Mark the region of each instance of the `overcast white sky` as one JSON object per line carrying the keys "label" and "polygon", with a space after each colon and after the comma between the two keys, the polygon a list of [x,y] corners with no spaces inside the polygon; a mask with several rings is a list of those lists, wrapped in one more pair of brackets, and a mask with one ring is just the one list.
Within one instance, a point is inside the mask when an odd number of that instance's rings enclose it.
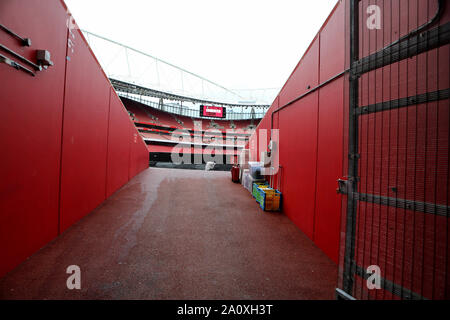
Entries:
{"label": "overcast white sky", "polygon": [[140,50],[205,77],[228,88],[234,89],[279,88],[283,85],[338,0],[221,0],[64,0],[81,28]]}

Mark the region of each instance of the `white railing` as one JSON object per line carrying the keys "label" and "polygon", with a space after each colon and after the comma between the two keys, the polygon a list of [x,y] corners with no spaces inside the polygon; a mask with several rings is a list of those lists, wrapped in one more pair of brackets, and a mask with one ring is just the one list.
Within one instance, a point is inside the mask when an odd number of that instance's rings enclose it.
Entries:
{"label": "white railing", "polygon": [[[206,119],[220,120],[221,119],[206,117],[200,117],[200,111],[199,107],[188,108],[180,105],[168,104],[160,104],[149,97],[145,96],[121,92],[117,92],[119,96],[135,101],[148,106],[155,109],[177,115],[189,117],[193,118]],[[267,110],[261,109],[262,110],[257,110],[253,113],[249,113],[235,112],[227,109],[226,116],[223,120],[250,120],[252,119],[259,120],[263,118]]]}

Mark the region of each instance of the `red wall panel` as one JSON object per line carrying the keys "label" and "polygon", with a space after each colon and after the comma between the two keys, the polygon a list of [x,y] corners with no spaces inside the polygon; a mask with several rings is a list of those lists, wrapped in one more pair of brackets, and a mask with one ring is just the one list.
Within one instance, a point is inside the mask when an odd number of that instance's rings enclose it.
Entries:
{"label": "red wall panel", "polygon": [[111,195],[129,180],[130,154],[130,136],[133,131],[131,126],[131,122],[128,115],[115,91],[111,87],[110,92],[111,96],[110,101],[108,147],[107,178],[107,182],[106,186],[107,190],[107,198]]}
{"label": "red wall panel", "polygon": [[136,130],[130,121],[131,130],[132,128],[132,133],[130,137],[130,160],[129,175],[130,179],[148,167],[149,163],[149,152],[147,146],[140,135]]}
{"label": "red wall panel", "polygon": [[341,204],[341,196],[337,194],[336,190],[337,186],[337,179],[342,176],[343,125],[343,102],[344,78],[341,78],[321,89],[319,95],[318,145],[317,168],[316,200],[315,217],[314,239],[316,243],[333,261],[338,262],[340,220]]}
{"label": "red wall panel", "polygon": [[283,202],[283,209],[286,215],[303,230],[306,235],[312,239],[314,231],[314,214],[316,175],[317,137],[318,96],[316,92],[293,104],[290,108],[286,108],[279,112],[280,138],[280,162],[283,167],[283,178],[282,182]]}
{"label": "red wall panel", "polygon": [[344,37],[345,33],[345,25],[346,17],[344,5],[339,5],[335,10],[326,23],[320,33],[320,67],[319,82],[323,82],[326,81],[340,73],[345,69],[345,54],[346,54]]}
{"label": "red wall panel", "polygon": [[[318,141],[316,199],[315,212],[314,241],[334,262],[338,263],[341,198],[336,191],[338,178],[344,176],[342,169],[344,105],[344,76],[319,89]],[[345,42],[342,36],[345,32],[346,13],[344,5],[339,5],[329,19],[320,32],[320,82],[325,82],[345,70]]]}
{"label": "red wall panel", "polygon": [[307,92],[312,88],[316,87],[319,83],[319,76],[318,72],[319,68],[319,41],[317,36],[307,51],[286,83],[279,95],[279,103],[281,107],[299,96]]}
{"label": "red wall panel", "polygon": [[[30,59],[35,60],[35,49],[46,49],[51,52],[54,65],[46,71],[40,72],[34,77],[1,63],[0,68],[0,207],[0,277],[57,235],[58,229],[58,208],[61,134],[64,79],[66,36],[67,35],[65,9],[56,1],[1,0],[0,5],[0,22],[19,34],[32,39],[32,47],[22,47],[15,39],[0,30],[0,43]],[[53,16],[50,20],[41,18],[45,16]]]}
{"label": "red wall panel", "polygon": [[61,214],[60,231],[62,232],[75,222],[90,212],[105,200],[108,124],[109,115],[110,83],[106,80],[97,63],[83,39],[80,32],[76,29],[74,41],[75,45],[73,53],[70,49],[68,54],[70,58],[67,65],[64,112],[61,185]]}

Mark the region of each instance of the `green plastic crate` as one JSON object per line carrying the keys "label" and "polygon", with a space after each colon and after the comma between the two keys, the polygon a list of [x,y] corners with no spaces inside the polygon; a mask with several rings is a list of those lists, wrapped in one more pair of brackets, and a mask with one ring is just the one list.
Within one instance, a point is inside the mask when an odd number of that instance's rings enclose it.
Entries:
{"label": "green plastic crate", "polygon": [[269,184],[265,181],[266,182],[257,182],[253,183],[252,194],[252,195],[258,202],[257,196],[258,198],[258,190],[257,190],[259,186],[263,185],[267,185]]}

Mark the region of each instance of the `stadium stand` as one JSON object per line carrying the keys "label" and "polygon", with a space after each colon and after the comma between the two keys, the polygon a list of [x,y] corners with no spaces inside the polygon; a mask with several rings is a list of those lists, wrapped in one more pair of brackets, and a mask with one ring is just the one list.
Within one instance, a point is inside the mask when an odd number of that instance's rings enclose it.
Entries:
{"label": "stadium stand", "polygon": [[127,98],[121,97],[123,103],[127,109],[130,117],[147,145],[151,158],[154,163],[171,161],[171,154],[176,146],[182,146],[182,153],[195,154],[207,152],[214,155],[223,155],[223,163],[230,163],[234,157],[238,155],[239,151],[247,144],[251,135],[256,127],[255,122],[260,122],[257,120],[224,120],[205,118],[194,118],[178,115],[160,110]]}
{"label": "stadium stand", "polygon": [[194,118],[177,115],[153,108],[130,99],[122,97],[122,101],[132,116],[133,121],[138,124],[150,124],[164,128],[179,129],[184,129],[194,131],[196,124],[201,125],[203,130],[217,129],[223,132],[228,130],[232,132],[236,131],[237,134],[242,134],[242,130],[244,134],[250,136],[256,127],[255,123],[260,121],[256,120],[236,120],[232,121]]}

